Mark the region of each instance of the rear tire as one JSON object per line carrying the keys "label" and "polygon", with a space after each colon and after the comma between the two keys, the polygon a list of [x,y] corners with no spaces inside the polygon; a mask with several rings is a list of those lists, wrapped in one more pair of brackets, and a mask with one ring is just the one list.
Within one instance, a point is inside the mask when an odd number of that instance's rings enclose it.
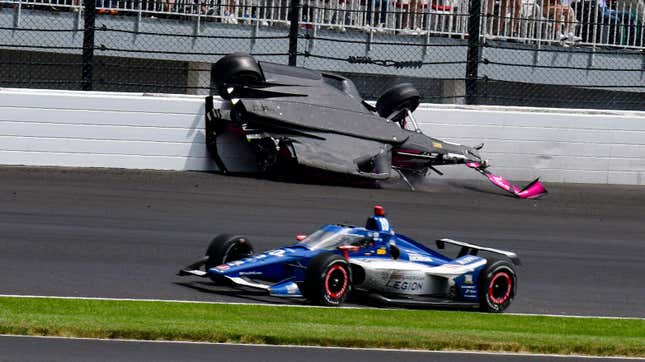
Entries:
{"label": "rear tire", "polygon": [[241,236],[235,236],[227,234],[219,234],[211,242],[205,254],[208,258],[205,264],[206,270],[228,262],[243,259],[254,254],[253,248],[249,240]]}
{"label": "rear tire", "polygon": [[230,100],[231,98],[226,88],[231,85],[245,85],[264,81],[263,73],[257,62],[251,55],[244,53],[234,53],[225,56],[216,62],[213,71],[214,81],[219,94],[223,99]]}
{"label": "rear tire", "polygon": [[324,253],[316,256],[312,259],[307,267],[304,284],[304,296],[313,304],[325,306],[339,306],[345,301],[351,289],[351,276],[349,264],[344,258],[336,254]]}
{"label": "rear tire", "polygon": [[505,310],[510,304],[515,295],[517,284],[517,278],[515,270],[511,262],[504,259],[489,258],[486,266],[480,275],[479,290],[479,294],[480,310],[485,312],[494,313],[499,313]]}
{"label": "rear tire", "polygon": [[407,108],[412,113],[418,106],[420,102],[420,94],[412,84],[408,83],[401,83],[389,89],[378,98],[376,105],[377,112],[381,117],[386,118],[396,111]]}

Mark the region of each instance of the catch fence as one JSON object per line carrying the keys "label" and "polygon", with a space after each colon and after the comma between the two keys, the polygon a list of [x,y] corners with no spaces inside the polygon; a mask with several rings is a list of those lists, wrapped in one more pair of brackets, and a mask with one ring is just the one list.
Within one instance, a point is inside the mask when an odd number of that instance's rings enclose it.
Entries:
{"label": "catch fence", "polygon": [[87,0],[82,3],[76,0],[0,0],[0,86],[182,93],[206,93],[214,91],[210,82],[210,65],[223,55],[236,51],[249,52],[259,59],[342,73],[354,80],[364,97],[374,99],[391,84],[403,81],[413,82],[429,102],[454,103],[645,109],[645,56],[643,18],[645,8],[642,0],[607,2],[599,0],[420,0]]}

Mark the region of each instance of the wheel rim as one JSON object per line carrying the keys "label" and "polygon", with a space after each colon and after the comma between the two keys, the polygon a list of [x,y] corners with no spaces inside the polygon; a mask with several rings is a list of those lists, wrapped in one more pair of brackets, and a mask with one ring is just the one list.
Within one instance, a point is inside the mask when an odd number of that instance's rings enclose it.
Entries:
{"label": "wheel rim", "polygon": [[337,299],[341,297],[345,292],[347,288],[348,284],[348,278],[347,271],[341,264],[337,264],[328,269],[326,274],[324,283],[325,291],[328,296],[333,299]]}
{"label": "wheel rim", "polygon": [[506,302],[510,297],[511,292],[512,288],[512,280],[510,276],[507,272],[499,272],[494,275],[489,284],[488,289],[488,294],[489,298],[493,303],[498,304],[502,304]]}

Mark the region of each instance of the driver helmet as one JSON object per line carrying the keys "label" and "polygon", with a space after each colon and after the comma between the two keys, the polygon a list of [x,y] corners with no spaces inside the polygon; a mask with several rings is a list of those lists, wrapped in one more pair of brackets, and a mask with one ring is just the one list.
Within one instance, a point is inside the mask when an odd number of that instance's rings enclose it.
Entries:
{"label": "driver helmet", "polygon": [[383,207],[377,204],[374,208],[374,214],[367,219],[365,228],[369,230],[377,231],[382,232],[388,232],[388,233],[392,231],[390,224],[388,220],[385,216],[385,211]]}

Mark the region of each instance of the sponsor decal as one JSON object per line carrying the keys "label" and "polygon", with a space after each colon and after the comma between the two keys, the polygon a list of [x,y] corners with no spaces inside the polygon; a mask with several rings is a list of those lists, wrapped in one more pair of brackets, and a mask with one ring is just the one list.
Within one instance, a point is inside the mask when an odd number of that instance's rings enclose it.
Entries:
{"label": "sponsor decal", "polygon": [[260,275],[264,274],[262,272],[254,271],[246,271],[244,272],[239,272],[240,277],[241,276],[250,275]]}
{"label": "sponsor decal", "polygon": [[386,254],[386,250],[385,248],[381,248],[377,250],[377,254],[380,255],[384,255]]}
{"label": "sponsor decal", "polygon": [[234,261],[227,263],[228,265],[233,266],[238,266],[244,264],[244,262],[240,260],[235,260],[237,261]]}
{"label": "sponsor decal", "polygon": [[371,259],[365,258],[367,259],[360,259],[361,262],[366,263],[371,263],[378,262],[381,260]]}
{"label": "sponsor decal", "polygon": [[225,264],[223,264],[218,266],[217,265],[216,269],[222,271],[230,269],[230,266]]}
{"label": "sponsor decal", "polygon": [[473,262],[479,259],[478,257],[470,255],[471,256],[465,256],[455,261],[458,263],[462,265],[468,264]]}
{"label": "sponsor decal", "polygon": [[426,278],[423,275],[409,274],[395,272],[390,275],[389,279],[392,280],[397,280],[416,281],[422,281]]}
{"label": "sponsor decal", "polygon": [[464,283],[467,284],[473,284],[473,278],[472,274],[467,274],[465,275],[464,276]]}
{"label": "sponsor decal", "polygon": [[427,256],[419,254],[413,253],[409,253],[409,260],[412,261],[433,262],[433,259]]}
{"label": "sponsor decal", "polygon": [[386,283],[386,287],[397,290],[408,291],[412,291],[421,290],[423,287],[423,282],[419,281],[394,280],[390,280]]}
{"label": "sponsor decal", "polygon": [[380,224],[381,228],[381,230],[389,230],[390,228],[389,222],[387,219],[383,218],[379,218],[377,219]]}
{"label": "sponsor decal", "polygon": [[477,290],[474,287],[464,288],[464,286],[462,286],[461,289],[464,296],[472,296],[477,294]]}
{"label": "sponsor decal", "polygon": [[277,257],[282,257],[285,255],[286,251],[282,249],[276,249],[278,250],[273,250],[266,253],[268,254]]}
{"label": "sponsor decal", "polygon": [[278,249],[269,251],[265,253],[263,254],[265,254],[277,257],[283,257],[288,253],[292,253],[296,252],[294,250],[289,248],[284,248],[286,249]]}
{"label": "sponsor decal", "polygon": [[443,145],[439,142],[432,142],[433,147],[440,149],[442,149]]}

